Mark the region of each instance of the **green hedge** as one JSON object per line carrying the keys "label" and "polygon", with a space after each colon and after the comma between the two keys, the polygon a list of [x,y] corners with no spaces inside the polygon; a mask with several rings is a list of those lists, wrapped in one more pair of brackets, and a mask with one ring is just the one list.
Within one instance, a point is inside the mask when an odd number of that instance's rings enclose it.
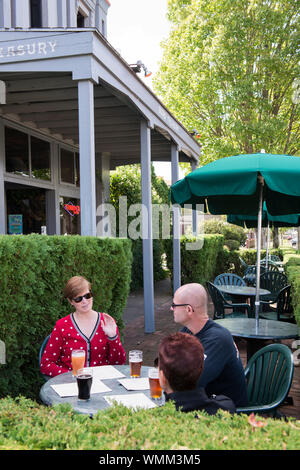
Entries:
{"label": "green hedge", "polygon": [[155,409],[134,412],[120,405],[111,407],[105,411],[100,412],[91,419],[86,415],[75,414],[69,405],[60,405],[50,409],[22,397],[14,400],[8,398],[0,400],[0,450],[95,450],[99,451],[104,450],[175,450],[179,453],[189,450],[298,450],[300,446],[300,425],[299,421],[289,419],[289,421],[259,418],[264,427],[253,427],[246,415],[230,415],[224,411],[216,416],[209,416],[203,413],[198,413],[198,419],[194,418],[194,413],[182,413],[175,410],[175,406],[171,403]]}
{"label": "green hedge", "polygon": [[[195,282],[203,284],[208,280],[210,280],[217,274],[218,266],[219,254],[223,252],[224,236],[219,234],[206,234],[201,237],[182,236],[180,241],[181,245],[181,284]],[[165,240],[165,248],[167,259],[167,265],[172,277],[173,273],[173,239]],[[193,250],[188,250],[186,246],[191,246],[197,242],[201,244],[201,249]]]}
{"label": "green hedge", "polygon": [[43,339],[51,332],[57,320],[70,313],[70,305],[62,296],[62,290],[67,280],[74,275],[83,275],[92,282],[95,309],[109,313],[115,318],[121,333],[123,327],[122,316],[130,286],[132,256],[130,239],[101,239],[94,237],[70,236],[44,236],[35,234],[26,236],[0,236],[0,338],[6,344],[6,365],[0,365],[0,396],[24,394],[29,397],[36,397],[41,379],[38,364],[38,352]]}
{"label": "green hedge", "polygon": [[284,260],[288,259],[288,260],[285,266],[285,271],[287,275],[289,283],[291,284],[291,295],[295,318],[298,325],[300,326],[300,255],[293,253],[291,256],[287,253]]}

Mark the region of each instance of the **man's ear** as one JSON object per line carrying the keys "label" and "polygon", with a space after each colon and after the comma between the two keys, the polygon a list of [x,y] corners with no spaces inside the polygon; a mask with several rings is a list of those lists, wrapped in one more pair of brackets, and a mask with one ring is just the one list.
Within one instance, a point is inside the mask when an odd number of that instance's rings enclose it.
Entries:
{"label": "man's ear", "polygon": [[169,384],[165,376],[164,372],[160,369],[159,370],[159,381],[162,389],[166,391],[169,389]]}

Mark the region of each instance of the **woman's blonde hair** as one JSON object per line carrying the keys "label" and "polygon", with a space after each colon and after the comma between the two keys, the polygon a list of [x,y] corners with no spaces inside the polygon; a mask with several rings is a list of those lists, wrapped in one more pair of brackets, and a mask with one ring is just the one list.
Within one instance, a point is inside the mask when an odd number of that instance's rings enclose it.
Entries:
{"label": "woman's blonde hair", "polygon": [[69,299],[71,300],[78,296],[80,292],[82,292],[85,288],[87,285],[88,290],[91,291],[91,283],[86,279],[82,276],[73,276],[73,277],[69,279],[63,291],[64,296]]}

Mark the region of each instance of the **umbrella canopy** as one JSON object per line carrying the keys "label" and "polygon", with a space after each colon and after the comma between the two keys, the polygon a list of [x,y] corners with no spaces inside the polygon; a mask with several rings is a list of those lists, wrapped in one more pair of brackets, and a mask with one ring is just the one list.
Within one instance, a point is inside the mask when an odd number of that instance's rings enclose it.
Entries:
{"label": "umbrella canopy", "polygon": [[[262,227],[296,227],[300,225],[300,214],[289,214],[273,216],[268,212],[266,207],[266,203],[264,201],[263,205],[262,216]],[[243,227],[249,228],[253,228],[257,227],[258,223],[258,215],[257,213],[254,215],[245,215],[247,214],[239,215],[231,214],[227,216],[227,222],[233,224]]]}
{"label": "umbrella canopy", "polygon": [[259,153],[253,154],[239,155],[220,159],[206,165],[194,171],[181,180],[173,184],[170,189],[172,203],[182,205],[188,204],[194,207],[198,204],[203,204],[205,210],[213,214],[245,214],[252,215],[257,213],[258,238],[257,255],[256,286],[255,313],[257,330],[259,323],[259,310],[260,264],[261,233],[263,206],[263,201],[265,201],[267,211],[272,215],[296,214],[300,212],[300,157]]}
{"label": "umbrella canopy", "polygon": [[259,197],[258,175],[262,176],[264,181],[263,196],[268,212],[272,215],[293,214],[300,213],[300,157],[259,153],[253,154],[239,155],[220,159],[206,165],[192,172],[171,186],[171,201],[180,205],[189,204],[204,204],[206,210],[213,214],[256,214],[258,209]]}

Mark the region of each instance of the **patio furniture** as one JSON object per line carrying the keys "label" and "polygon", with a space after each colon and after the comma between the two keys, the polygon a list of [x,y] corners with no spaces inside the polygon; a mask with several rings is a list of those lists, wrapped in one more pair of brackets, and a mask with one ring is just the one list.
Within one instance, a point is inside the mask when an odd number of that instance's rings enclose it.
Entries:
{"label": "patio furniture", "polygon": [[245,273],[245,272],[249,265],[240,257],[239,258],[240,262],[242,267],[244,271],[244,275]]}
{"label": "patio furniture", "polygon": [[[257,266],[255,265],[249,265],[244,274],[243,278],[245,281],[247,285],[255,287],[256,285],[256,278]],[[265,272],[265,268],[262,264],[260,268],[261,273],[263,273]]]}
{"label": "patio furniture", "polygon": [[261,302],[264,308],[261,314],[260,313],[260,318],[271,320],[284,321],[295,323],[295,319],[293,311],[293,308],[291,304],[291,297],[290,292],[292,286],[288,285],[281,289],[274,301],[274,305],[276,302],[276,308],[271,308],[272,301],[268,302],[262,301]]}
{"label": "patio furniture", "polygon": [[[46,347],[50,337],[50,333],[43,341],[39,351],[39,366],[40,366],[43,353]],[[44,374],[42,374],[43,377],[45,381],[48,381],[50,377]]]}
{"label": "patio furniture", "polygon": [[[246,317],[246,315],[250,316],[250,305],[246,303],[228,303],[221,291],[211,282],[207,281],[206,283],[208,291],[214,305],[214,319]],[[229,314],[225,314],[225,310],[232,309],[234,311]]]}
{"label": "patio furniture", "polygon": [[257,351],[250,359],[245,369],[245,375],[247,383],[247,391],[249,404],[245,407],[241,407],[237,408],[237,413],[243,413],[247,414],[254,413],[270,414],[274,417],[282,417],[278,412],[278,408],[285,400],[289,392],[293,377],[294,368],[292,356],[290,349],[286,345],[278,344],[271,344]]}
{"label": "patio furniture", "polygon": [[[240,286],[228,285],[219,285],[218,288],[226,299],[225,295],[230,295],[233,303],[245,303],[249,298],[250,302],[250,313],[249,317],[255,317],[255,302],[254,302],[256,295],[256,288],[251,286],[244,285]],[[271,293],[268,290],[260,288],[259,293],[260,296],[264,296]]]}
{"label": "patio furniture", "polygon": [[[279,292],[286,286],[288,285],[288,281],[286,275],[282,273],[274,271],[269,271],[269,270],[260,275],[260,285],[261,287],[270,291],[270,294],[266,295],[261,298],[262,301],[270,302],[271,301],[275,302]],[[265,308],[265,304],[264,305]]]}
{"label": "patio furniture", "polygon": [[[104,398],[110,395],[116,397],[116,401],[121,396],[128,399],[135,400],[134,406],[139,406],[136,394],[145,399],[153,407],[164,404],[164,394],[162,394],[161,403],[156,403],[150,398],[150,394],[148,376],[149,366],[142,365],[141,372],[141,378],[144,379],[144,384],[140,387],[132,388],[132,390],[128,390],[120,384],[119,379],[130,379],[130,365],[114,365],[112,366],[104,366],[92,367],[93,371],[93,384],[97,385],[98,379],[109,389],[95,393],[91,392],[91,398],[87,401],[79,401],[77,394],[68,394],[62,396],[54,390],[56,386],[62,387],[63,385],[77,389],[77,384],[76,380],[73,376],[72,372],[63,373],[51,378],[41,387],[39,396],[44,404],[48,406],[53,406],[59,404],[70,404],[74,411],[78,413],[87,415],[91,417],[98,412],[108,408],[112,405]],[[109,372],[104,370],[109,368]],[[135,382],[140,379],[134,379]]]}
{"label": "patio furniture", "polygon": [[231,273],[224,273],[217,276],[214,281],[214,284],[218,286],[219,285],[246,285],[246,282],[239,276],[235,274]]}
{"label": "patio furniture", "polygon": [[277,264],[276,263],[272,261],[268,261],[268,263],[267,264],[265,259],[261,261],[261,266],[265,267],[265,270],[270,271],[272,271],[279,272],[279,268]]}
{"label": "patio furniture", "polygon": [[300,334],[300,329],[297,324],[295,324],[274,320],[259,319],[259,325],[257,325],[256,318],[226,318],[215,320],[216,322],[229,330],[233,337],[245,338],[247,342],[247,360],[248,362],[251,356],[265,345],[266,340],[272,340],[273,342],[277,342],[283,339],[298,339]]}
{"label": "patio furniture", "polygon": [[[223,273],[219,275],[214,279],[214,283],[216,286],[227,285],[235,285],[239,286],[242,285],[246,285],[246,282],[239,276],[235,274],[231,273]],[[225,299],[230,301],[234,301],[234,300],[230,294],[223,293]],[[240,301],[239,299],[238,302]]]}

